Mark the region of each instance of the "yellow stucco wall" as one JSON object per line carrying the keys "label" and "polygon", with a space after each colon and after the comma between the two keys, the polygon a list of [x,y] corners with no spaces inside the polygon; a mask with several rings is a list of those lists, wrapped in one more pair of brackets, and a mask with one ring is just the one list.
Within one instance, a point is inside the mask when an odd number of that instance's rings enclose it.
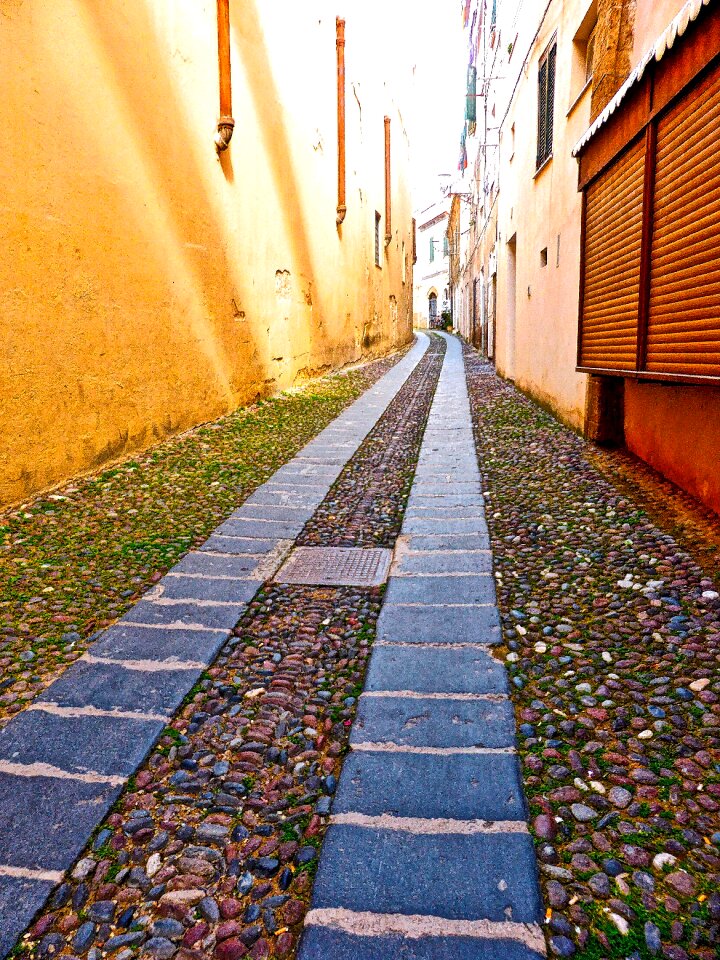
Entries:
{"label": "yellow stucco wall", "polygon": [[[0,9],[0,58],[3,64],[0,243],[0,504],[12,502],[331,367],[384,352],[410,338],[412,304],[411,205],[405,179],[409,151],[402,118],[378,72],[372,48],[367,45],[373,11],[351,4],[347,18],[347,219],[336,229],[336,122],[335,13],[323,2],[231,2],[234,134],[230,149],[219,160],[212,141],[219,107],[215,0],[5,0]],[[374,210],[384,213],[383,115],[392,117],[393,234],[379,270],[374,264]]]}

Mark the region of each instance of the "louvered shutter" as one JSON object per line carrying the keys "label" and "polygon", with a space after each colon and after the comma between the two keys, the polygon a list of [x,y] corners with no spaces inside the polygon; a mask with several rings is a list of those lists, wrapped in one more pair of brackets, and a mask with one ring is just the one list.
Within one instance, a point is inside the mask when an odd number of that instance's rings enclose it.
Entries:
{"label": "louvered shutter", "polygon": [[547,62],[547,98],[546,113],[547,111],[546,123],[545,158],[549,157],[552,153],[553,143],[554,109],[555,75],[557,48],[555,44],[549,51]]}
{"label": "louvered shutter", "polygon": [[652,372],[720,376],[720,148],[720,69],[714,69],[690,95],[682,98],[658,123],[650,300],[648,320],[646,369]]}
{"label": "louvered shutter", "polygon": [[584,278],[580,348],[580,366],[598,369],[634,370],[636,365],[638,304],[639,300],[645,146],[644,140],[640,140],[625,153],[588,188],[586,197]]}
{"label": "louvered shutter", "polygon": [[477,114],[477,110],[476,106],[477,100],[477,72],[476,67],[471,65],[468,69],[467,84],[466,111],[466,120],[472,122],[476,122]]}
{"label": "louvered shutter", "polygon": [[537,157],[536,164],[538,168],[544,162],[545,156],[544,152],[546,140],[547,104],[547,80],[548,62],[546,58],[540,66],[539,70],[538,79],[539,88],[538,93],[538,122],[537,145]]}

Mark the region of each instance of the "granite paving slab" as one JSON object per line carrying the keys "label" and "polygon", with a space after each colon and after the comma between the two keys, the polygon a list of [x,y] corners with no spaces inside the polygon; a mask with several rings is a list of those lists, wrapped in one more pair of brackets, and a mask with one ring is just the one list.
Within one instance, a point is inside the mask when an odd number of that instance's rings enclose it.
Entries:
{"label": "granite paving slab", "polygon": [[459,753],[448,755],[413,753],[391,753],[362,751],[350,753],[344,765],[333,807],[333,814],[352,811],[372,816],[388,815],[404,818],[499,821],[514,821],[526,817],[518,759],[512,754],[488,754]]}
{"label": "granite paving slab", "polygon": [[376,913],[422,915],[450,919],[505,921],[510,918],[517,923],[540,923],[543,911],[536,880],[534,848],[529,834],[513,833],[430,833],[416,834],[403,830],[372,829],[342,824],[329,826],[313,891],[312,908],[337,908]]}
{"label": "granite paving slab", "polygon": [[[300,949],[299,960],[323,957],[335,960],[410,960],[538,960],[543,955],[516,941],[503,938],[491,939],[451,935],[417,936],[412,938],[398,934],[372,936],[349,933],[312,924],[307,927]],[[447,925],[441,922],[436,925],[437,929],[447,929]]]}

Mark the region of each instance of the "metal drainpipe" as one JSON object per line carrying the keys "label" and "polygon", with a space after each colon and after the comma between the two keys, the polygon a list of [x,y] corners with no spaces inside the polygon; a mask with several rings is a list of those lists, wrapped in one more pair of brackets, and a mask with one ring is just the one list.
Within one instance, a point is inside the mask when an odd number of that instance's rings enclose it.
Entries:
{"label": "metal drainpipe", "polygon": [[392,238],[391,219],[391,157],[390,118],[386,116],[384,119],[385,131],[385,225],[386,229],[385,234],[385,242],[386,246],[390,244]]}
{"label": "metal drainpipe", "polygon": [[230,33],[229,0],[217,0],[218,44],[218,55],[220,102],[220,114],[217,124],[217,131],[214,138],[217,151],[222,152],[228,148],[233,132],[235,122],[232,116],[231,68],[230,45]]}
{"label": "metal drainpipe", "polygon": [[342,224],[345,218],[347,210],[346,203],[346,149],[345,126],[346,122],[345,109],[345,20],[336,17],[337,84],[337,119],[338,141],[338,198],[336,222],[338,226]]}

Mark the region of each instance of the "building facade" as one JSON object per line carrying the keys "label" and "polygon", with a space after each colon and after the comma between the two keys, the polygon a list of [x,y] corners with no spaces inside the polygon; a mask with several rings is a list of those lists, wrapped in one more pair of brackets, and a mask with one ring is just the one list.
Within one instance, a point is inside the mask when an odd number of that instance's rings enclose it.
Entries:
{"label": "building facade", "polygon": [[[656,57],[660,40],[677,51],[665,72],[682,74],[681,64],[688,61],[707,71],[720,53],[720,34],[704,0],[553,0],[520,5],[478,0],[467,11],[468,58],[476,78],[476,119],[467,123],[465,191],[471,193],[473,208],[469,238],[459,267],[461,287],[479,283],[483,313],[495,331],[493,348],[498,370],[575,429],[600,442],[621,443],[716,510],[720,511],[720,392],[707,363],[720,356],[720,317],[712,291],[698,303],[682,284],[683,243],[695,243],[690,233],[675,238],[675,246],[658,254],[655,271],[663,271],[667,309],[665,341],[681,357],[685,343],[681,319],[692,315],[697,346],[693,369],[684,369],[684,376],[661,376],[662,370],[641,368],[599,367],[582,348],[582,337],[600,348],[609,340],[622,340],[622,318],[642,311],[638,262],[624,263],[625,237],[618,232],[607,247],[588,288],[588,231],[607,236],[607,211],[625,209],[627,230],[661,229],[643,213],[646,153],[638,144],[649,128],[632,117],[641,86],[648,98],[656,71],[646,71],[645,88],[636,74]],[[712,280],[717,270],[715,232],[719,221],[709,187],[691,173],[685,187],[693,192],[705,231],[693,256],[694,280],[699,283]],[[617,154],[603,146],[621,128],[633,131],[634,142],[620,144],[629,167],[599,183]],[[703,65],[690,48],[694,29],[702,33]],[[687,78],[679,77],[671,97],[680,97]],[[701,102],[718,106],[712,85]],[[605,167],[589,159],[605,149]],[[617,102],[618,91],[629,83],[632,91]],[[652,258],[648,252],[642,270],[652,270]],[[581,296],[586,323],[579,326]],[[630,197],[628,174],[636,187]],[[594,192],[601,195],[590,212]]]}
{"label": "building facade", "polygon": [[440,200],[416,212],[416,261],[414,273],[414,324],[417,329],[438,328],[451,312],[450,298],[449,245],[447,230],[449,215],[449,201]]}
{"label": "building facade", "polygon": [[[3,194],[0,328],[3,344],[0,383],[0,505],[11,503],[328,369],[384,353],[408,341],[412,322],[412,211],[407,179],[409,147],[400,107],[410,85],[411,68],[396,55],[378,77],[377,3],[341,3],[330,13],[320,0],[304,3],[221,0],[82,3],[78,0],[2,4],[0,47],[7,77],[0,109],[5,144],[0,159]],[[224,121],[231,97],[233,126]],[[345,18],[344,40],[335,14]]]}

